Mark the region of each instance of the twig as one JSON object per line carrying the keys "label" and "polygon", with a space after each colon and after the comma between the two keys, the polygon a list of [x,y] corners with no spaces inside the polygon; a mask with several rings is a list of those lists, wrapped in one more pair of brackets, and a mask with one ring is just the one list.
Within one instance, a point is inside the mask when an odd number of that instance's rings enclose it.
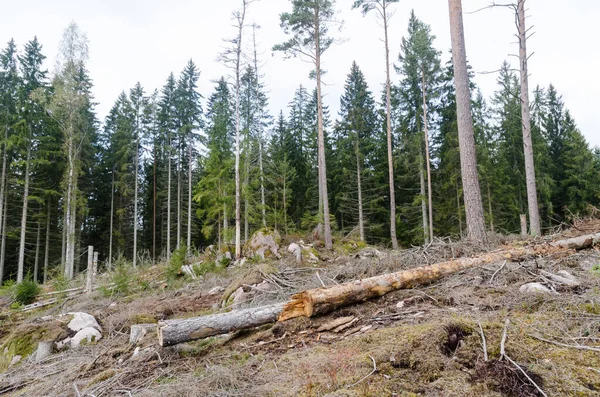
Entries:
{"label": "twig", "polygon": [[510,319],[506,319],[502,337],[501,341],[500,350],[501,359],[506,356],[505,351],[505,347],[507,336],[507,330],[510,323]]}
{"label": "twig", "polygon": [[75,391],[78,397],[81,397],[81,395],[76,384],[74,383],[72,384]]}
{"label": "twig", "polygon": [[326,287],[325,283],[323,281],[320,276],[318,271],[317,270],[316,275],[318,279],[324,288],[325,287]]}
{"label": "twig", "polygon": [[525,377],[530,381],[532,385],[536,387],[536,389],[540,392],[542,396],[547,397],[548,397],[546,393],[539,387],[523,369],[522,367],[505,354],[503,354],[504,359],[505,358],[518,369],[522,372]]}
{"label": "twig", "polygon": [[367,375],[355,383],[348,386],[345,387],[347,388],[351,388],[359,384],[368,378],[372,375],[377,371],[377,367],[375,359],[370,355],[368,355],[371,360],[372,360],[373,364],[373,370]]}
{"label": "twig", "polygon": [[482,327],[481,322],[478,321],[478,323],[482,340],[484,355],[484,361],[486,362],[488,361],[487,344],[484,332]]}
{"label": "twig", "polygon": [[503,265],[497,270],[496,271],[492,276],[489,282],[489,284],[492,284],[495,277],[506,265],[507,263],[507,261],[504,261]]}
{"label": "twig", "polygon": [[558,342],[546,339],[532,334],[528,334],[528,336],[541,341],[552,344],[562,347],[575,349],[582,350],[592,351],[596,352],[600,352],[600,348],[590,347],[591,346],[577,345],[571,345]]}
{"label": "twig", "polygon": [[133,397],[132,393],[130,392],[132,391],[126,390],[116,390],[114,391],[128,394],[129,397]]}

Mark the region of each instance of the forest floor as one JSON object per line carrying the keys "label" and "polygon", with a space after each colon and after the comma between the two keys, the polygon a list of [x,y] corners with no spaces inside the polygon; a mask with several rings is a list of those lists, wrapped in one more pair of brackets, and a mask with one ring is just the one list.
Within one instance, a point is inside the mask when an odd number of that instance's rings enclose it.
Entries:
{"label": "forest floor", "polygon": [[[8,339],[28,329],[39,317],[77,311],[93,314],[103,327],[103,340],[77,349],[56,353],[39,363],[29,358],[0,374],[0,395],[13,396],[307,396],[519,396],[542,396],[532,381],[549,396],[600,396],[600,252],[598,248],[486,265],[465,270],[418,289],[399,291],[316,318],[301,318],[166,348],[159,347],[155,336],[147,336],[139,347],[129,345],[129,329],[132,324],[155,322],[162,319],[181,318],[217,312],[224,292],[266,281],[273,286],[267,291],[256,290],[242,308],[286,300],[293,292],[435,263],[446,259],[476,255],[480,249],[465,243],[441,242],[397,252],[362,247],[349,241],[337,242],[334,252],[317,249],[319,263],[299,266],[285,248],[295,239],[284,238],[281,260],[254,262],[205,275],[198,280],[164,281],[166,270],[158,265],[137,271],[130,292],[111,296],[107,288],[88,297],[79,296],[27,314],[5,308],[0,319],[0,346],[4,347]],[[520,293],[519,288],[527,282],[547,282],[541,271],[556,272],[564,269],[582,281],[576,289],[557,286],[554,294]],[[558,239],[600,231],[600,220],[578,223],[577,227],[546,239]],[[494,248],[521,247],[539,242],[497,237]],[[521,368],[500,357],[502,336],[506,333],[505,354]],[[485,362],[482,333],[486,341],[489,359]]]}

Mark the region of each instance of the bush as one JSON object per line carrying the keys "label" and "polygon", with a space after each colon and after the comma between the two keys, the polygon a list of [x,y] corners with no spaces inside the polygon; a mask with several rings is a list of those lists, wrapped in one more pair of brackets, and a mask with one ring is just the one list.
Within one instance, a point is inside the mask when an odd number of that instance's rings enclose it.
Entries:
{"label": "bush", "polygon": [[15,301],[23,305],[27,305],[33,303],[41,291],[40,287],[36,282],[29,280],[24,280],[23,282],[15,285],[14,288],[14,297]]}
{"label": "bush", "polygon": [[183,246],[178,249],[174,251],[171,257],[166,270],[167,275],[168,279],[175,279],[179,277],[183,274],[180,268],[186,264],[187,252],[187,247]]}

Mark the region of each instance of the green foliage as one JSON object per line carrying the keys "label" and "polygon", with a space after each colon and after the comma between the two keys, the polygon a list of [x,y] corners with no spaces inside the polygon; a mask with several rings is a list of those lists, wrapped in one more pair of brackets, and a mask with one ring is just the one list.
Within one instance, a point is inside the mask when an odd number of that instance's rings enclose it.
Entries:
{"label": "green foliage", "polygon": [[180,268],[186,264],[187,254],[187,247],[183,246],[173,252],[171,256],[170,261],[166,269],[166,274],[169,280],[172,280],[181,277],[183,273]]}
{"label": "green foliage", "polygon": [[594,265],[591,270],[592,273],[598,276],[600,276],[600,263],[595,265]]}
{"label": "green foliage", "polygon": [[14,300],[22,305],[26,305],[30,304],[34,302],[41,291],[41,287],[35,282],[29,279],[25,279],[23,282],[13,285],[14,295]]}

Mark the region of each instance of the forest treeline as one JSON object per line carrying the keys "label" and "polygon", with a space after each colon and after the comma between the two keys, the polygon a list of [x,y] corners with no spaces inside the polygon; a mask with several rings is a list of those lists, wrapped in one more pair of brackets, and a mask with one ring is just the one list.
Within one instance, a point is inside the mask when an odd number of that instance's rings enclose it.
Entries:
{"label": "forest treeline", "polygon": [[[400,48],[391,49],[390,113],[387,109],[386,84],[369,88],[358,59],[349,68],[337,116],[323,106],[321,121],[318,89],[301,86],[290,96],[289,104],[270,105],[256,42],[256,27],[243,37],[254,50],[241,59],[235,47],[227,55],[238,55],[237,70],[215,82],[212,92],[198,92],[201,67],[190,60],[178,74],[170,74],[160,89],[145,88],[139,83],[121,92],[104,121],[96,116],[92,79],[86,67],[88,43],[84,33],[73,23],[65,32],[56,69],[51,75],[44,67],[43,47],[36,37],[20,48],[12,39],[0,54],[0,129],[1,133],[0,226],[0,278],[22,280],[28,273],[39,282],[56,273],[71,277],[83,267],[85,248],[92,244],[109,267],[120,257],[135,261],[167,257],[176,249],[194,250],[213,245],[234,244],[237,211],[242,244],[255,230],[270,226],[286,234],[310,232],[323,222],[323,193],[327,199],[330,224],[338,237],[354,233],[355,238],[378,244],[390,244],[390,202],[395,202],[395,231],[400,246],[425,243],[433,236],[461,237],[467,233],[459,151],[456,97],[453,63],[444,63],[429,26],[412,14]],[[497,73],[497,90],[486,99],[472,80],[471,87],[478,174],[487,230],[501,233],[520,233],[520,216],[528,211],[519,76],[506,61]],[[600,201],[600,151],[589,146],[561,98],[559,88],[550,85],[531,90],[531,127],[540,217],[545,230],[588,211]],[[327,188],[324,192],[319,181],[319,127],[322,123]],[[388,164],[387,115],[390,121],[393,164]],[[289,51],[295,44],[292,39],[274,50]],[[393,172],[394,201],[390,200],[390,168]],[[282,110],[270,115],[273,106]]]}

